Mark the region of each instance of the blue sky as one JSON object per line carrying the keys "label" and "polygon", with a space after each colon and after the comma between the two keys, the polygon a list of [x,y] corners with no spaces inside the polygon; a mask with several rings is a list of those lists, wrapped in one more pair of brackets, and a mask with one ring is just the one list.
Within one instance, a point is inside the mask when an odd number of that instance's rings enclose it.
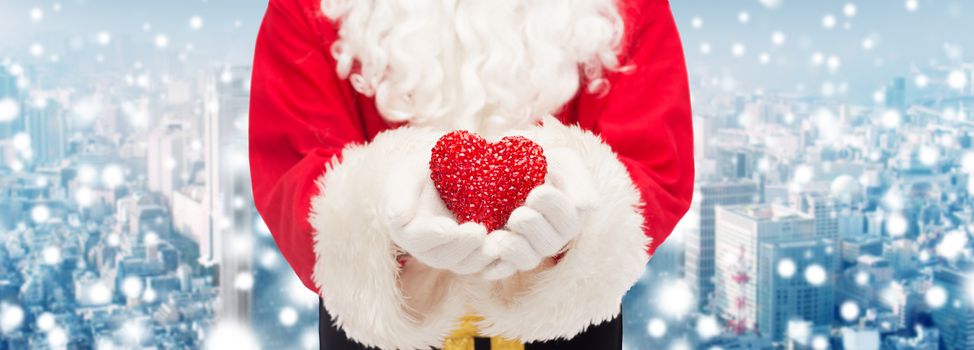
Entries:
{"label": "blue sky", "polygon": [[[729,1],[673,0],[672,8],[681,30],[692,72],[707,71],[711,74],[730,74],[754,87],[785,89],[802,83],[809,89],[815,88],[824,81],[848,82],[853,100],[861,100],[895,75],[911,76],[935,62],[937,66],[952,63],[958,57],[949,57],[959,52],[962,57],[968,57],[974,43],[974,36],[967,34],[974,32],[974,2],[954,0],[883,0],[861,1],[733,0]],[[840,64],[836,70],[830,71],[825,64],[816,67],[811,61],[816,52],[827,59],[834,55]],[[735,43],[743,44],[746,52],[738,58],[731,53]],[[784,44],[777,46],[771,41],[775,31],[784,34]],[[760,53],[768,53],[770,64],[759,64]],[[703,54],[700,48],[705,42],[711,46],[711,54]],[[929,79],[933,82],[944,77],[932,74]],[[695,17],[702,23],[698,28],[693,25]],[[836,23],[830,29],[824,25],[830,22]],[[765,3],[778,3],[769,8]],[[863,47],[870,41],[871,49]],[[741,22],[742,11],[746,20]]]}
{"label": "blue sky", "polygon": [[[858,1],[816,0],[673,0],[671,5],[683,36],[691,72],[698,79],[732,78],[741,92],[761,87],[770,90],[792,90],[799,85],[816,92],[824,82],[848,85],[850,100],[863,101],[895,75],[911,76],[930,66],[948,64],[970,51],[974,42],[974,3],[962,0],[880,0]],[[152,50],[152,42],[160,34],[169,39],[169,55],[190,44],[194,47],[194,58],[208,64],[245,64],[249,62],[254,38],[267,1],[239,0],[180,0],[158,1],[106,0],[0,0],[0,56],[35,60],[28,54],[32,44],[41,44],[47,55],[66,50],[74,42],[93,43],[99,32],[109,32],[116,41],[146,44],[147,50],[141,51],[127,47],[135,55],[164,55],[168,53]],[[195,15],[202,19],[203,26],[194,31],[188,23]],[[771,39],[777,31],[785,41],[776,46]],[[31,19],[34,8],[43,12],[40,20]],[[823,62],[816,66],[812,60],[818,53]],[[929,79],[934,83],[943,77],[933,74]],[[732,52],[735,46],[743,53],[736,57]],[[762,54],[766,54],[768,64],[760,64]],[[709,46],[709,53],[704,54],[700,46]],[[837,63],[833,70],[827,67],[830,61]],[[871,41],[871,49],[863,48],[866,41]],[[74,58],[62,52],[69,60]]]}

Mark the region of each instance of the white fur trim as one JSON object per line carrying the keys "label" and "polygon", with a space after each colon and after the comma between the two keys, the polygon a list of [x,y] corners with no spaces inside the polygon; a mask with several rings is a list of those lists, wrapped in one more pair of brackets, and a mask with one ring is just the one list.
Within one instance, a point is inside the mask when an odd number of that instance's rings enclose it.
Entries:
{"label": "white fur trim", "polygon": [[471,302],[477,312],[486,319],[479,324],[482,334],[520,340],[526,342],[572,338],[589,327],[612,319],[619,314],[622,298],[641,275],[649,258],[646,249],[651,240],[644,234],[640,196],[627,170],[610,147],[604,144],[599,137],[575,127],[567,127],[549,117],[544,126],[519,133],[538,143],[547,150],[562,147],[578,152],[596,182],[597,198],[596,205],[582,213],[583,229],[557,264],[542,267],[498,282],[470,284]]}
{"label": "white fur trim", "polygon": [[453,273],[431,269],[411,259],[401,271],[396,259],[396,249],[388,234],[386,226],[377,219],[387,202],[381,185],[388,176],[396,176],[396,170],[391,166],[396,160],[429,152],[439,135],[427,129],[404,127],[378,134],[371,143],[363,146],[350,146],[343,151],[341,163],[333,160],[325,174],[316,181],[321,193],[312,199],[310,222],[316,232],[314,246],[316,257],[313,278],[320,291],[325,307],[333,316],[333,320],[352,340],[382,349],[423,349],[442,346],[443,340],[458,324],[458,319],[468,311],[464,306],[464,295]]}

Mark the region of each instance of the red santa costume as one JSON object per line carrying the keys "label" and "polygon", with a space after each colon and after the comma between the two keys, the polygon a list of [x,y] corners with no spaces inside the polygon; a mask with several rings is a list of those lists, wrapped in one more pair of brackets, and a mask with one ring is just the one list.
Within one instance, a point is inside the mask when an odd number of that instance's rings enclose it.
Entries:
{"label": "red santa costume", "polygon": [[[307,287],[318,293],[337,327],[353,341],[383,349],[439,348],[463,315],[476,314],[479,334],[514,339],[527,343],[572,338],[588,328],[618,316],[623,295],[637,281],[653,251],[663,242],[690,204],[694,173],[689,94],[681,43],[666,0],[453,0],[271,0],[259,34],[254,62],[250,116],[250,158],[255,204],[286,260]],[[578,212],[577,232],[558,254],[544,253],[545,259],[490,278],[430,266],[403,249],[387,217],[387,209],[411,192],[396,192],[395,178],[423,178],[434,142],[448,131],[467,129],[491,139],[510,134],[521,134],[554,154],[562,152],[579,160],[575,167],[559,165],[559,157],[548,158],[551,168],[571,169],[565,176],[583,172],[591,181],[590,206]],[[576,198],[573,188],[562,188],[567,197]]]}

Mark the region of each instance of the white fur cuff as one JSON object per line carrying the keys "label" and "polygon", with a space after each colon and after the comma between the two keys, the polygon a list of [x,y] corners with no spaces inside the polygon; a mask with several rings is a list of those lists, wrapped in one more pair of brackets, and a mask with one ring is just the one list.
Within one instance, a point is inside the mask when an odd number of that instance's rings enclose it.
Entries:
{"label": "white fur cuff", "polygon": [[463,293],[458,290],[457,278],[451,273],[432,269],[414,260],[408,261],[402,270],[396,259],[396,248],[390,238],[387,226],[377,219],[388,203],[381,184],[390,176],[397,176],[396,160],[428,153],[440,134],[425,129],[404,127],[378,134],[370,144],[345,148],[341,162],[334,161],[317,183],[321,193],[312,199],[310,222],[315,231],[315,263],[313,277],[318,287],[326,309],[333,315],[333,320],[352,340],[382,349],[425,349],[442,346],[443,339],[458,325],[458,319],[465,313]]}
{"label": "white fur cuff", "polygon": [[626,168],[618,159],[615,153],[595,135],[575,127],[567,127],[552,119],[547,119],[544,126],[521,133],[541,145],[545,150],[563,148],[578,152],[596,183],[596,199],[594,207],[582,213],[582,230],[556,265],[520,274],[506,280],[470,286],[472,295],[471,301],[476,311],[485,318],[479,325],[484,335],[499,336],[528,342],[572,338],[589,327],[612,319],[618,315],[623,296],[639,278],[649,258],[646,249],[650,242],[644,232],[640,196]]}

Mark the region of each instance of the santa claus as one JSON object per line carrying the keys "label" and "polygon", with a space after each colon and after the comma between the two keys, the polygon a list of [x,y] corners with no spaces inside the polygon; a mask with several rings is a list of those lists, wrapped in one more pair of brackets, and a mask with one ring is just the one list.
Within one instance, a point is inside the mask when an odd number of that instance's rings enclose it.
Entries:
{"label": "santa claus", "polygon": [[[321,345],[323,349],[526,349],[621,349],[621,298],[640,276],[648,259],[689,206],[694,172],[688,83],[680,41],[667,0],[271,0],[258,37],[254,63],[250,117],[250,160],[256,206],[287,261],[305,285],[321,296]],[[430,178],[431,149],[440,137],[453,130],[466,130],[494,141],[506,135],[519,134],[541,146],[547,159],[547,176],[510,215],[505,224],[491,232],[477,222],[458,222],[442,201]]]}

